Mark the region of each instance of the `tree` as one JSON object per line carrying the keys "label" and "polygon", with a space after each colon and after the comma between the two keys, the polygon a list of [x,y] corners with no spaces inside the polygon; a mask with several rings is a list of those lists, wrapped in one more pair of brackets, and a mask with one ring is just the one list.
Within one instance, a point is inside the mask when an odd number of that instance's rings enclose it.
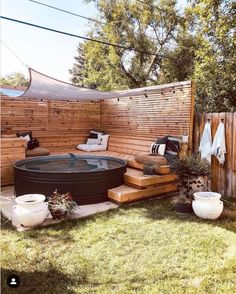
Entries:
{"label": "tree", "polygon": [[230,111],[236,109],[236,75],[235,71],[236,67],[236,38],[235,34],[236,20],[236,2],[228,0],[196,0],[191,2],[192,6],[186,13],[191,16],[190,23],[194,29],[196,38],[200,40],[201,46],[196,50],[195,67],[193,78],[195,79],[197,92],[196,109],[199,111]]}
{"label": "tree", "polygon": [[76,61],[72,68],[72,69],[69,70],[69,72],[72,76],[71,80],[73,84],[80,86],[86,86],[85,83],[85,78],[87,77],[86,72],[86,65],[84,49],[85,44],[84,43],[80,43],[77,48],[77,56],[74,56],[75,61]]}
{"label": "tree", "polygon": [[178,81],[191,80],[193,76],[194,72],[194,63],[196,55],[196,50],[200,47],[199,40],[183,28],[179,30],[176,39],[176,45],[173,49],[168,51],[168,55],[172,58],[165,58],[163,62],[163,67],[162,76],[160,80],[161,83],[168,83]]}
{"label": "tree", "polygon": [[1,77],[0,80],[0,85],[3,86],[28,86],[29,82],[23,74],[21,73],[14,72],[4,77]]}
{"label": "tree", "polygon": [[[83,52],[78,52],[77,60],[71,72],[74,80],[79,79],[86,85],[90,87],[95,84],[101,90],[111,90],[131,88],[191,79],[196,82],[196,110],[208,112],[215,111],[236,111],[236,38],[235,34],[236,22],[236,3],[232,0],[191,0],[181,17],[175,7],[176,1],[168,0],[138,0],[134,1],[116,0],[86,0],[95,2],[98,8],[101,23],[96,23],[89,33],[89,37],[105,42],[116,44],[120,47],[113,47],[88,41],[83,44]],[[79,59],[83,57],[84,62],[82,68]]]}
{"label": "tree", "polygon": [[[175,35],[180,18],[175,8],[176,2],[172,0],[158,1],[151,0],[141,1],[128,1],[122,0],[118,1],[112,0],[96,0],[95,2],[98,8],[100,15],[100,19],[103,24],[97,23],[90,32],[90,37],[99,40],[115,44],[121,47],[113,47],[88,41],[84,45],[84,55],[86,62],[86,66],[85,70],[80,70],[78,61],[77,59],[72,71],[72,79],[76,79],[77,72],[81,77],[86,85],[96,84],[99,89],[105,90],[131,88],[149,85],[159,83],[159,78],[162,73],[162,65],[164,58],[163,54],[167,49],[173,45]],[[135,50],[130,50],[125,48],[132,48]]]}

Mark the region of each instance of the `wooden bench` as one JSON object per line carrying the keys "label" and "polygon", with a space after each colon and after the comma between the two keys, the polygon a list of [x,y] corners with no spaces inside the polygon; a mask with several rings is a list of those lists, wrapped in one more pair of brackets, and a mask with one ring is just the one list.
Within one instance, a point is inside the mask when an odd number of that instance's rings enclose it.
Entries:
{"label": "wooden bench", "polygon": [[[143,175],[143,164],[139,163],[135,161],[135,155],[147,155],[149,152],[150,146],[154,139],[150,138],[142,138],[122,136],[115,136],[111,135],[109,139],[107,151],[87,152],[81,151],[76,149],[77,144],[86,142],[87,134],[79,134],[71,132],[67,133],[66,132],[58,133],[59,132],[50,133],[42,132],[37,134],[33,134],[39,141],[41,146],[49,149],[51,154],[65,154],[69,152],[77,154],[86,154],[102,156],[106,156],[120,158],[127,161],[128,165],[127,171],[124,177],[124,185],[110,190],[108,192],[108,197],[112,200],[118,203],[125,203],[155,196],[177,190],[176,180],[176,176],[172,174],[148,176],[149,175]],[[8,161],[9,154],[14,154],[14,160],[23,159],[25,155],[25,150],[23,147],[22,140],[15,138],[16,142],[8,142],[4,143],[8,149],[8,150],[2,152],[7,154],[7,168],[3,165],[2,167],[5,175],[10,172],[11,174],[3,182],[3,184],[13,184],[13,176],[12,157]],[[20,148],[18,153],[18,149],[12,152],[10,148]],[[163,170],[168,169],[168,166],[162,166]],[[16,156],[15,151],[20,156],[20,158]]]}
{"label": "wooden bench", "polygon": [[13,169],[13,165],[16,161],[25,159],[25,141],[19,138],[15,137],[16,138],[1,138],[1,186],[8,185],[12,185],[14,181],[14,177],[13,175],[14,171]]}
{"label": "wooden bench", "polygon": [[[68,150],[68,152],[72,152],[76,154],[85,154],[101,156],[106,156],[119,158],[127,161],[128,165],[127,171],[124,177],[124,185],[108,190],[108,197],[113,201],[120,203],[127,203],[147,198],[159,196],[177,190],[176,176],[173,174],[167,174],[170,166],[166,165],[160,167],[160,172],[163,172],[163,175],[143,175],[143,164],[135,161],[135,155],[147,155],[149,152],[151,144],[156,140],[152,138],[134,137],[111,135],[108,142],[108,150],[104,151],[86,152],[78,150]],[[58,154],[58,151],[53,151],[53,154]]]}

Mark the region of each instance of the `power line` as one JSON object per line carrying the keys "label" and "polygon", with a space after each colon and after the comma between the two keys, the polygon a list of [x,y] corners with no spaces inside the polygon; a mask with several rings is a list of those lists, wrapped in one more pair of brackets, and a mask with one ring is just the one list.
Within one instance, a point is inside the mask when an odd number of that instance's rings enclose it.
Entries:
{"label": "power line", "polygon": [[[115,44],[107,42],[94,39],[77,35],[70,33],[65,32],[57,30],[42,26],[30,23],[15,19],[9,18],[4,16],[0,16],[0,18],[10,21],[11,21],[34,27],[61,34],[78,38],[85,40],[94,42],[106,45],[108,46],[117,47],[117,48],[129,50],[145,54],[150,55],[156,56],[157,54],[152,52],[144,51],[140,50],[130,47],[123,46],[118,44]],[[159,54],[160,58],[161,57],[167,58],[164,56]]]}
{"label": "power line", "polygon": [[[36,4],[38,4],[52,9],[57,10],[61,12],[67,13],[71,15],[75,16],[91,21],[105,25],[107,23],[99,21],[95,19],[86,17],[82,15],[77,14],[67,10],[62,9],[57,7],[42,3],[38,1],[32,0],[27,0]],[[151,40],[157,40],[157,39],[150,36],[145,36]]]}
{"label": "power line", "polygon": [[82,15],[77,14],[70,11],[55,7],[56,6],[53,6],[40,2],[33,0],[27,0],[29,1],[49,8],[60,11],[71,15],[91,21],[96,22],[101,24],[105,24],[105,23],[92,18],[86,17]]}
{"label": "power line", "polygon": [[2,39],[1,41],[10,52],[19,60],[22,64],[23,65],[28,68],[30,67],[24,62],[22,60],[16,53],[16,52],[11,49]]}

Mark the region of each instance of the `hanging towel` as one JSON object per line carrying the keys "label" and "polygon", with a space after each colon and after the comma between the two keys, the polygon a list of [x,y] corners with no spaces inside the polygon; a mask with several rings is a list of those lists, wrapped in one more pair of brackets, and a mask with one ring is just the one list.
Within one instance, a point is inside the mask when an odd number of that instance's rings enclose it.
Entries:
{"label": "hanging towel", "polygon": [[201,140],[200,142],[199,151],[201,154],[201,158],[203,159],[207,159],[210,163],[211,161],[211,156],[212,140],[211,131],[211,127],[209,122],[208,121],[205,125]]}
{"label": "hanging towel", "polygon": [[225,160],[226,147],[225,142],[225,127],[223,122],[219,123],[212,145],[211,153],[216,156],[220,164],[224,164]]}

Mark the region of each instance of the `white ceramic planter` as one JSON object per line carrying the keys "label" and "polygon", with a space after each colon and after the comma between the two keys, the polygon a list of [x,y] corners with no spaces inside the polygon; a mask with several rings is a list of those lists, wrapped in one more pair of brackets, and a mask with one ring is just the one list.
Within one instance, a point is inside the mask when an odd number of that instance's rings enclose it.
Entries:
{"label": "white ceramic planter", "polygon": [[221,194],[213,192],[197,192],[192,195],[194,195],[194,199],[192,203],[193,210],[196,215],[201,218],[206,219],[211,219],[213,220],[218,218],[221,214],[223,210],[223,202],[219,199],[221,198]]}
{"label": "white ceramic planter", "polygon": [[35,226],[41,224],[45,219],[49,211],[48,208],[48,203],[44,202],[45,198],[45,196],[41,194],[26,194],[16,198],[15,200],[17,204],[13,208],[14,213],[19,223],[25,226]]}
{"label": "white ceramic planter", "polygon": [[5,217],[10,220],[12,220],[13,212],[13,206],[15,203],[15,196],[11,196],[9,197],[0,197],[0,210],[4,217]]}

